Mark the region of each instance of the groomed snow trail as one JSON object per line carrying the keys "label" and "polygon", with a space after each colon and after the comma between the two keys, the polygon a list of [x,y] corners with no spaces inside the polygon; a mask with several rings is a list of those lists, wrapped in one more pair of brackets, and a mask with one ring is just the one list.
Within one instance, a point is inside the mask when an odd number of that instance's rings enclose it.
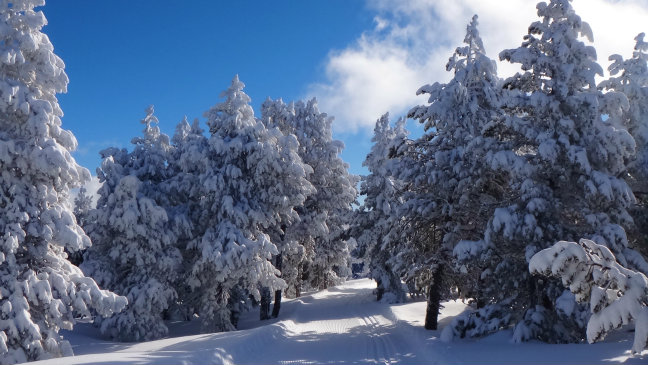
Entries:
{"label": "groomed snow trail", "polygon": [[[185,336],[134,344],[109,342],[100,339],[94,331],[86,326],[68,335],[77,356],[43,361],[38,364],[184,364],[393,364],[416,364],[436,362],[446,363],[450,360],[430,355],[421,341],[416,341],[417,336],[412,336],[412,331],[418,331],[411,323],[397,320],[389,305],[376,302],[372,291],[376,284],[369,280],[352,280],[341,286],[283,302],[280,318],[262,322],[258,321],[258,312],[251,313],[241,321],[241,330],[234,332]],[[171,326],[171,333],[178,333],[178,327]]]}
{"label": "groomed snow trail", "polygon": [[243,363],[256,364],[265,363],[292,364],[330,363],[341,364],[386,364],[421,363],[421,359],[414,362],[416,350],[406,328],[412,325],[397,320],[388,305],[375,302],[371,289],[376,285],[366,281],[352,281],[341,287],[335,288],[294,300],[290,309],[295,311],[289,314],[289,318],[277,323],[285,329],[285,337],[271,346],[265,351],[247,359]]}
{"label": "groomed snow trail", "polygon": [[[349,281],[340,286],[284,302],[278,319],[260,322],[256,311],[247,314],[240,323],[241,330],[234,332],[196,335],[198,322],[170,323],[171,338],[143,343],[115,343],[100,339],[95,329],[87,325],[77,326],[74,332],[66,334],[77,356],[37,362],[33,365],[88,364],[181,364],[185,365],[230,364],[244,365],[301,364],[616,364],[645,364],[648,357],[648,351],[641,357],[629,357],[629,340],[632,334],[619,334],[609,342],[592,345],[551,345],[540,343],[510,344],[511,331],[504,331],[480,340],[465,340],[445,344],[438,339],[439,331],[427,331],[423,329],[425,301],[392,305],[376,302],[372,291],[376,284],[372,281],[364,279]],[[448,302],[440,315],[440,328],[466,307],[462,303]]]}

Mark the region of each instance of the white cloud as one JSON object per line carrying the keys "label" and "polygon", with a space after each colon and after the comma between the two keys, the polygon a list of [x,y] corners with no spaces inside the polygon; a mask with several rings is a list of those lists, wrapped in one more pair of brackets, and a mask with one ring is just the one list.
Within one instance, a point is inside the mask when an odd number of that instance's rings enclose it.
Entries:
{"label": "white cloud", "polygon": [[[424,84],[447,81],[451,75],[445,69],[445,64],[456,46],[461,45],[465,32],[465,28],[474,13],[479,15],[479,29],[489,56],[497,61],[500,50],[518,47],[530,23],[538,19],[534,0],[407,0],[401,1],[379,0],[369,2],[367,6],[376,13],[374,28],[366,31],[361,37],[345,49],[332,51],[326,62],[326,82],[309,86],[309,94],[318,98],[322,110],[337,116],[334,128],[337,132],[354,133],[362,130],[371,131],[377,118],[389,110],[394,116],[401,115],[414,105],[424,103],[425,99],[415,95],[416,90]],[[648,0],[574,0],[573,5],[579,15],[592,26],[600,64],[605,69],[610,63],[606,60],[610,54],[619,53],[626,57],[631,54],[635,35],[642,31],[648,31]],[[500,76],[512,75],[516,70],[517,65],[498,62]]]}
{"label": "white cloud", "polygon": [[388,26],[388,22],[381,18],[377,16],[375,18],[374,16],[374,21],[376,25],[375,24],[375,29],[376,31],[380,31],[384,29]]}

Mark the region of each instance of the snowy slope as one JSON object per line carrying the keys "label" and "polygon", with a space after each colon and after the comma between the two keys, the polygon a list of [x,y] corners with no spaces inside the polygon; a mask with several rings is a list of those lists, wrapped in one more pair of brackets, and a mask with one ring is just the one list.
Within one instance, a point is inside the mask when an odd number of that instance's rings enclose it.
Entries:
{"label": "snowy slope", "polygon": [[[606,342],[590,345],[551,345],[539,343],[510,344],[510,332],[504,332],[479,340],[471,340],[443,343],[438,339],[439,331],[426,331],[421,327],[426,303],[419,302],[396,305],[388,305],[375,302],[371,291],[375,285],[371,280],[362,279],[350,281],[340,286],[283,303],[280,319],[267,321],[261,326],[256,312],[243,319],[239,331],[226,333],[191,335],[186,334],[197,333],[195,323],[176,323],[170,325],[171,333],[178,337],[136,344],[108,342],[101,339],[92,327],[83,324],[67,336],[78,356],[37,362],[33,364],[225,364],[469,364],[473,363],[486,364],[644,364],[648,363],[648,350],[640,357],[629,357],[632,333],[615,334]],[[463,310],[463,303],[447,303],[441,317],[441,326],[445,325],[451,317]]]}

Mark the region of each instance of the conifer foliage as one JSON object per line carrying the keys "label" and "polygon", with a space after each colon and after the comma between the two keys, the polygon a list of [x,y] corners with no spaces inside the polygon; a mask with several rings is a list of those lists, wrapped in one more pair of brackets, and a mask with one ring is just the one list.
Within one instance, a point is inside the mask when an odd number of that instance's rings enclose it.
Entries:
{"label": "conifer foliage", "polygon": [[42,0],[0,1],[0,143],[0,291],[0,363],[8,364],[71,354],[71,346],[58,335],[59,328],[71,329],[77,316],[88,316],[93,309],[102,315],[110,315],[121,310],[126,305],[126,299],[99,288],[96,283],[68,261],[65,250],[72,252],[87,248],[91,242],[77,223],[67,201],[70,189],[89,179],[89,172],[77,164],[70,153],[78,145],[72,133],[61,128],[62,113],[55,94],[66,91],[68,81],[62,60],[53,53],[53,46],[40,29],[47,23],[43,13],[33,8],[45,4]]}
{"label": "conifer foliage", "polygon": [[609,105],[610,118],[615,122],[620,123],[635,139],[637,151],[629,165],[629,171],[635,183],[639,183],[640,192],[644,195],[647,190],[645,186],[648,179],[648,43],[644,40],[645,34],[641,33],[635,37],[635,45],[632,58],[625,60],[618,54],[610,56],[611,64],[608,69],[611,76],[600,84],[599,88],[607,91],[604,101]]}
{"label": "conifer foliage", "polygon": [[[562,239],[575,240],[583,237],[597,247],[597,254],[612,271],[618,269],[626,278],[615,276],[606,284],[589,277],[587,285],[618,285],[623,302],[645,303],[640,289],[623,289],[624,281],[639,281],[648,265],[636,247],[643,243],[639,235],[628,241],[626,232],[634,227],[633,217],[642,218],[642,205],[635,206],[635,198],[626,177],[640,195],[645,174],[645,110],[647,46],[640,33],[632,59],[624,61],[620,56],[611,56],[610,78],[597,87],[595,77],[603,75],[593,47],[585,43],[592,40],[591,28],[575,13],[569,0],[553,0],[537,4],[539,20],[531,24],[520,47],[500,52],[500,59],[520,65],[522,71],[503,81],[497,77],[494,62],[488,59],[478,32],[476,16],[468,26],[464,46],[458,48],[446,67],[455,74],[449,82],[422,86],[417,93],[429,95],[429,104],[412,108],[408,116],[424,124],[426,133],[418,139],[398,142],[386,153],[387,120],[383,119],[376,125],[375,144],[367,159],[371,174],[364,179],[365,204],[357,215],[355,229],[371,276],[377,280],[381,292],[386,268],[397,277],[388,282],[413,282],[418,289],[425,289],[429,301],[425,328],[435,328],[440,299],[458,296],[469,300],[470,308],[444,329],[442,339],[482,335],[512,326],[514,341],[537,339],[550,342],[579,341],[585,337],[588,324],[597,328],[588,332],[592,340],[640,313],[633,308],[622,321],[597,316],[598,311],[609,304],[608,313],[618,313],[619,307],[610,303],[589,308],[565,288],[568,282],[556,280],[556,270],[543,279],[537,275],[547,271],[534,265],[528,274],[530,258]],[[370,216],[378,227],[361,223]],[[378,192],[369,189],[370,184],[381,187]],[[548,266],[553,258],[543,254]],[[585,262],[582,270],[596,266]]]}
{"label": "conifer foliage", "polygon": [[334,119],[325,113],[320,112],[316,100],[312,99],[306,102],[301,101],[287,105],[280,100],[275,101],[269,100],[264,103],[262,120],[270,126],[279,128],[285,135],[295,136],[298,143],[298,153],[302,160],[308,167],[308,180],[314,189],[306,198],[303,204],[295,208],[299,215],[299,221],[286,227],[285,240],[292,243],[284,249],[292,258],[292,264],[285,263],[285,270],[291,270],[287,276],[291,282],[290,292],[298,296],[303,284],[308,288],[323,289],[341,282],[350,274],[350,255],[353,243],[345,226],[349,223],[352,203],[356,200],[357,192],[356,188],[357,178],[348,173],[348,165],[338,156],[344,147],[343,142],[333,139],[331,126]]}
{"label": "conifer foliage", "polygon": [[[357,177],[348,173],[348,165],[339,156],[344,147],[342,142],[332,138],[332,127],[333,118],[325,113],[320,112],[316,100],[312,99],[307,102],[298,102],[295,106],[295,123],[297,136],[303,161],[313,169],[310,181],[315,190],[299,209],[303,224],[300,238],[311,242],[315,247],[310,247],[306,243],[307,253],[306,263],[303,268],[303,279],[310,288],[323,289],[340,283],[350,275],[351,264],[349,259],[352,243],[347,236],[345,228],[351,213],[351,204],[355,201],[357,193],[356,187]],[[299,226],[292,226],[299,230]]]}
{"label": "conifer foliage", "polygon": [[92,205],[92,197],[88,195],[87,189],[84,186],[80,187],[77,195],[74,200],[74,211],[73,211],[79,225],[83,227],[87,218],[89,211],[94,208]]}
{"label": "conifer foliage", "polygon": [[82,268],[84,272],[96,279],[101,285],[127,297],[130,303],[124,311],[106,319],[95,319],[101,326],[102,332],[116,339],[129,341],[148,340],[162,337],[167,334],[167,329],[162,320],[162,314],[176,298],[174,286],[181,260],[180,251],[174,246],[176,238],[168,223],[168,217],[159,195],[161,185],[166,179],[166,162],[170,146],[168,137],[160,132],[158,127],[152,124],[158,121],[153,114],[153,107],[148,107],[146,117],[141,121],[145,125],[143,137],[132,139],[136,148],[130,153],[123,149],[110,148],[102,151],[104,160],[97,176],[103,184],[99,191],[100,197],[96,209],[90,213],[90,223],[85,227],[94,244],[85,252]]}
{"label": "conifer foliage", "polygon": [[215,330],[234,330],[231,293],[239,289],[260,300],[259,287],[266,287],[275,290],[284,288],[286,284],[279,277],[280,273],[271,262],[272,256],[280,253],[267,232],[283,224],[288,224],[299,218],[294,207],[302,205],[312,187],[306,178],[306,170],[296,152],[297,140],[292,136],[285,136],[276,128],[269,129],[259,120],[254,117],[249,98],[243,91],[244,84],[235,76],[231,85],[222,95],[226,99],[205,113],[210,135],[205,156],[207,160],[206,168],[199,177],[202,199],[199,206],[204,218],[197,222],[197,233],[187,247],[195,252],[190,271],[189,283],[193,291],[198,293],[196,307],[206,327]]}
{"label": "conifer foliage", "polygon": [[[576,305],[558,281],[542,280],[524,273],[531,255],[563,238],[574,239],[585,236],[604,242],[621,259],[638,256],[629,248],[624,229],[632,222],[628,209],[635,199],[622,176],[634,148],[634,141],[628,132],[603,121],[602,115],[606,113],[601,94],[596,88],[595,75],[602,75],[602,69],[596,62],[595,50],[582,41],[580,37],[593,38],[589,26],[576,15],[568,0],[554,0],[549,3],[539,3],[537,7],[541,21],[532,23],[521,47],[500,52],[501,59],[520,64],[523,71],[504,81],[501,106],[504,116],[489,127],[493,136],[506,147],[485,160],[504,178],[506,194],[498,200],[483,233],[483,239],[479,245],[460,244],[455,250],[455,256],[468,258],[467,263],[481,268],[478,289],[478,310],[458,317],[443,337],[478,335],[515,325],[514,341],[539,339],[550,342],[579,341],[584,335],[586,308]],[[561,310],[564,301],[574,303],[570,311]]]}
{"label": "conifer foliage", "polygon": [[[609,114],[609,121],[627,130],[633,136],[636,143],[636,152],[628,163],[628,172],[627,179],[637,199],[637,204],[630,210],[636,226],[627,233],[630,239],[644,255],[648,254],[648,196],[648,42],[644,41],[645,34],[641,33],[635,37],[636,43],[632,54],[632,58],[625,60],[619,55],[610,56],[611,64],[608,68],[610,77],[599,84],[599,88],[606,91],[603,101]],[[635,267],[639,267],[636,259],[632,257],[626,257],[626,259],[634,262]],[[644,273],[648,273],[648,265],[641,269]]]}
{"label": "conifer foliage", "polygon": [[648,346],[648,279],[644,274],[626,268],[619,264],[614,255],[607,247],[586,239],[581,239],[578,243],[561,241],[552,246],[537,253],[530,259],[529,268],[531,272],[561,278],[563,285],[573,293],[578,301],[588,304],[592,314],[587,325],[587,340],[591,343],[603,339],[608,332],[635,321],[635,334],[632,349],[633,353],[639,353]]}
{"label": "conifer foliage", "polygon": [[[421,87],[417,93],[429,95],[429,105],[414,107],[408,115],[424,124],[426,134],[413,144],[415,151],[404,156],[400,177],[407,185],[402,214],[407,222],[408,248],[396,252],[406,260],[399,265],[409,267],[408,277],[414,276],[421,286],[426,287],[428,292],[427,328],[436,329],[436,319],[441,299],[448,298],[450,286],[457,286],[467,294],[472,294],[475,285],[459,282],[457,267],[452,264],[452,255],[455,248],[473,250],[482,246],[481,238],[486,224],[494,209],[493,202],[507,198],[500,185],[506,180],[493,172],[484,162],[503,148],[503,143],[494,138],[490,129],[501,120],[499,80],[497,76],[495,63],[486,56],[484,46],[477,28],[476,15],[468,26],[463,46],[457,48],[445,68],[453,73],[453,78],[446,84],[435,83]],[[475,265],[470,265],[472,273]]]}
{"label": "conifer foliage", "polygon": [[[501,258],[493,270],[500,277],[513,277],[512,272],[520,272],[534,253],[561,239],[595,238],[611,249],[621,261],[629,249],[624,229],[632,220],[627,210],[635,200],[626,182],[620,177],[626,168],[625,163],[633,153],[635,142],[628,132],[603,121],[602,116],[606,112],[601,103],[601,95],[595,85],[595,75],[603,75],[594,48],[585,44],[582,38],[592,40],[592,30],[574,11],[569,0],[553,0],[548,3],[540,2],[537,7],[540,20],[531,24],[521,47],[500,52],[500,58],[520,65],[523,71],[504,81],[506,92],[504,108],[507,114],[504,130],[509,136],[516,159],[521,162],[521,168],[511,171],[516,197],[512,204],[497,209],[484,236],[488,247]],[[581,324],[573,315],[558,321],[563,314],[552,310],[563,291],[556,283],[516,275],[517,279],[504,286],[505,295],[491,302],[511,301],[513,321],[517,321],[515,340],[539,338],[549,341],[572,341],[582,337]]]}
{"label": "conifer foliage", "polygon": [[397,228],[400,222],[398,211],[402,205],[402,198],[403,184],[394,174],[393,170],[398,160],[394,159],[398,148],[407,138],[404,118],[399,119],[394,127],[390,126],[389,114],[385,114],[376,122],[373,139],[374,145],[363,163],[368,169],[370,174],[362,179],[360,192],[365,196],[364,203],[356,213],[354,224],[357,235],[357,251],[364,260],[368,270],[369,276],[377,282],[377,299],[386,302],[403,302],[406,298],[406,293],[401,281],[401,273],[393,266],[392,257],[398,254],[396,249],[402,242],[391,242],[391,238],[397,236],[391,231]]}

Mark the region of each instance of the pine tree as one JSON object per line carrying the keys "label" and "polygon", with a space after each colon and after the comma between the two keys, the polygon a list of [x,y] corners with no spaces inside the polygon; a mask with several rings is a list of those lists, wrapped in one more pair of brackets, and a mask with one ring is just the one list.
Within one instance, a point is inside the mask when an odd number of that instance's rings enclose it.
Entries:
{"label": "pine tree", "polygon": [[[283,220],[280,225],[269,229],[268,233],[273,241],[277,244],[279,254],[274,257],[274,266],[281,271],[281,277],[286,283],[287,287],[295,287],[299,282],[299,268],[305,257],[305,249],[298,240],[286,233],[291,229],[291,225],[298,223],[301,219]],[[262,104],[261,113],[261,120],[267,128],[277,130],[292,141],[298,142],[291,124],[294,120],[294,107],[286,105],[281,99],[274,101],[269,98]],[[269,309],[271,297],[270,289],[264,288],[261,299],[261,319],[270,319]],[[283,291],[278,289],[274,294],[274,304],[272,312],[272,317],[277,317],[279,313]],[[283,146],[284,152],[299,156],[299,143],[291,143]],[[309,165],[303,164],[307,179],[311,178],[312,169]],[[316,191],[309,182],[308,190],[301,192],[310,195]],[[295,207],[297,211],[301,208]]]}
{"label": "pine tree", "polygon": [[[87,193],[86,187],[80,187],[76,196],[74,200],[74,207],[73,212],[77,222],[81,228],[85,230],[86,224],[88,224],[88,216],[91,209],[93,209],[92,204],[92,199]],[[70,262],[76,266],[78,266],[82,263],[85,250],[80,250],[73,252],[68,252],[66,249],[66,252],[69,258]]]}
{"label": "pine tree", "polygon": [[196,307],[207,330],[233,330],[236,315],[235,304],[236,293],[246,293],[260,299],[259,288],[266,287],[272,290],[285,288],[285,282],[278,277],[280,273],[272,264],[271,257],[279,253],[267,232],[284,222],[288,224],[299,217],[293,207],[302,205],[310,186],[306,178],[306,173],[298,155],[292,152],[297,142],[293,137],[284,135],[277,129],[268,129],[256,118],[249,104],[250,99],[243,91],[244,86],[236,76],[231,85],[222,95],[226,100],[205,113],[210,132],[207,169],[200,177],[200,185],[202,189],[200,207],[204,213],[198,229],[200,233],[190,243],[187,249],[196,250],[196,258],[192,265],[189,283],[197,297]]}
{"label": "pine tree", "polygon": [[208,140],[197,119],[190,125],[185,117],[177,126],[172,141],[172,147],[169,154],[168,167],[168,178],[163,183],[162,190],[166,195],[168,217],[173,222],[172,226],[177,236],[177,247],[186,254],[186,244],[194,235],[194,222],[200,222],[202,213],[199,208],[202,192],[199,181],[200,176],[207,168],[207,162]]}
{"label": "pine tree", "polygon": [[77,164],[70,153],[78,144],[71,132],[61,128],[62,113],[55,94],[66,91],[68,80],[62,60],[53,53],[53,47],[48,38],[40,29],[47,23],[43,13],[33,9],[44,4],[42,0],[0,1],[0,114],[0,231],[2,235],[0,246],[0,363],[9,364],[72,354],[71,346],[58,335],[59,328],[71,329],[78,316],[90,316],[93,309],[102,315],[110,315],[126,306],[126,299],[100,289],[94,281],[69,262],[65,251],[74,252],[89,247],[90,241],[76,222],[68,202],[70,189],[79,186],[90,177],[88,171]]}
{"label": "pine tree", "polygon": [[143,138],[133,138],[134,150],[130,153],[123,149],[110,148],[101,152],[104,160],[97,176],[103,184],[99,192],[100,197],[96,209],[91,212],[92,223],[88,225],[87,230],[94,243],[85,253],[82,269],[97,280],[101,285],[127,297],[130,303],[124,311],[109,318],[97,320],[103,333],[121,341],[138,341],[156,339],[166,335],[169,331],[162,320],[163,312],[168,309],[176,298],[174,286],[181,259],[179,250],[174,247],[176,236],[169,226],[160,187],[162,182],[167,179],[166,168],[167,153],[170,147],[168,137],[160,132],[158,127],[151,124],[158,122],[153,113],[153,107],[148,107],[146,116],[142,121],[145,126]]}
{"label": "pine tree", "polygon": [[[633,161],[628,164],[630,173],[639,185],[643,185],[648,177],[648,53],[648,42],[644,41],[644,32],[635,37],[636,43],[632,58],[625,60],[619,55],[612,55],[609,59],[614,62],[608,67],[611,77],[600,83],[599,88],[608,91],[603,99],[610,113],[611,122],[621,123],[635,139],[637,151]],[[637,186],[641,193],[648,188]]]}
{"label": "pine tree", "polygon": [[[427,133],[417,141],[414,147],[414,157],[407,158],[412,168],[404,169],[401,178],[408,184],[403,215],[407,221],[410,249],[402,250],[399,254],[419,285],[428,288],[428,311],[426,317],[426,328],[436,329],[440,300],[448,297],[449,286],[459,286],[464,295],[481,296],[476,291],[480,283],[473,283],[462,277],[469,271],[464,266],[462,274],[452,263],[453,250],[463,260],[466,248],[470,251],[482,246],[481,238],[495,203],[505,198],[505,189],[500,188],[506,179],[483,162],[506,146],[493,136],[495,123],[501,119],[499,83],[495,63],[486,56],[484,47],[477,28],[476,15],[467,27],[467,33],[462,47],[458,47],[446,66],[455,76],[446,84],[437,83],[421,87],[416,94],[429,94],[429,105],[416,107],[409,112],[409,116],[424,124]],[[479,265],[469,265],[472,274]]]}
{"label": "pine tree", "polygon": [[[297,242],[288,246],[295,264],[299,258],[299,268],[295,271],[291,271],[286,278],[296,278],[295,286],[289,288],[296,296],[300,295],[302,284],[315,288],[322,289],[339,283],[350,275],[350,239],[348,229],[350,221],[351,205],[356,199],[356,177],[348,173],[348,165],[338,156],[344,147],[342,142],[333,139],[331,129],[333,118],[319,111],[316,100],[313,99],[305,103],[301,101],[287,106],[280,101],[265,101],[264,106],[265,114],[272,118],[266,118],[271,125],[280,129],[283,134],[296,136],[299,146],[298,153],[304,163],[313,170],[308,179],[316,191],[307,197],[304,203],[296,208],[300,218],[298,222],[287,227],[284,239],[288,242]],[[294,264],[289,264],[287,268],[294,267]]]}
{"label": "pine tree", "polygon": [[74,214],[79,225],[82,227],[85,225],[88,213],[93,208],[92,203],[92,197],[87,194],[87,189],[82,186],[79,190],[74,200]]}
{"label": "pine tree", "polygon": [[300,147],[300,156],[313,170],[310,181],[317,191],[308,197],[302,207],[298,209],[301,219],[301,227],[295,227],[292,237],[300,237],[306,248],[306,260],[303,271],[304,282],[310,287],[320,289],[338,284],[350,275],[350,241],[346,229],[350,221],[351,204],[355,201],[357,193],[356,187],[357,177],[348,173],[349,166],[339,156],[344,147],[343,143],[332,138],[332,126],[333,118],[319,111],[316,100],[312,99],[306,103],[300,101],[295,104],[295,128]]}
{"label": "pine tree", "polygon": [[[302,243],[290,233],[294,230],[294,227],[284,225],[275,229],[270,232],[273,236],[273,240],[277,242],[279,253],[275,259],[280,258],[281,267],[276,266],[281,272],[281,277],[286,283],[288,289],[299,287],[301,283],[300,269],[303,264],[306,257],[306,250]],[[293,136],[297,138],[295,134],[294,121],[295,112],[293,104],[287,105],[281,100],[273,100],[269,98],[262,104],[261,111],[261,120],[267,128],[278,128],[285,136]],[[264,305],[269,305],[270,297],[270,292],[266,291],[263,296]],[[304,164],[304,166],[308,179],[313,171],[309,165]],[[263,312],[270,308],[261,308],[261,319],[269,318],[269,314]],[[279,291],[279,297],[275,296],[275,303],[280,300],[283,293]],[[296,153],[300,154],[301,150],[298,144]],[[296,211],[303,213],[300,207],[296,207]],[[297,224],[301,221],[301,217],[300,220],[296,220],[293,224]],[[315,192],[311,191],[309,195]]]}
{"label": "pine tree", "polygon": [[402,285],[400,272],[395,271],[390,263],[390,259],[399,252],[395,247],[401,245],[400,238],[393,241],[391,233],[400,222],[398,211],[403,202],[400,195],[402,188],[402,182],[395,177],[392,171],[395,164],[398,160],[394,158],[396,149],[401,142],[407,138],[407,132],[404,125],[406,121],[401,117],[394,128],[390,127],[389,114],[384,114],[376,123],[372,140],[374,144],[370,152],[363,163],[371,173],[367,176],[363,177],[360,192],[365,198],[362,206],[357,210],[354,224],[358,232],[356,238],[359,251],[368,270],[369,276],[377,282],[377,300],[388,302],[403,302],[406,297],[405,291]]}
{"label": "pine tree", "polygon": [[521,47],[501,52],[500,59],[520,64],[523,71],[506,80],[504,84],[506,92],[503,103],[507,116],[499,131],[511,145],[511,151],[497,155],[491,163],[501,166],[510,179],[514,198],[495,210],[486,228],[482,258],[488,262],[482,276],[488,278],[486,313],[492,330],[515,323],[514,341],[537,339],[552,342],[577,341],[584,337],[583,306],[568,314],[557,310],[556,302],[564,298],[565,290],[557,280],[545,280],[523,274],[532,255],[561,239],[591,238],[605,243],[622,262],[628,249],[624,227],[632,222],[627,210],[634,200],[632,193],[623,179],[619,178],[626,169],[625,162],[634,150],[634,141],[626,131],[602,121],[601,93],[596,89],[595,76],[602,73],[593,47],[585,45],[580,37],[592,38],[591,28],[575,14],[569,0],[552,0],[549,4],[542,2],[537,5],[539,21],[532,23]]}
{"label": "pine tree", "polygon": [[168,311],[171,318],[188,320],[198,313],[197,303],[197,294],[193,292],[185,279],[191,275],[191,268],[200,253],[187,248],[194,238],[201,234],[202,222],[207,218],[200,206],[204,190],[200,183],[200,176],[207,170],[208,160],[208,140],[197,118],[190,126],[186,117],[176,126],[176,131],[172,139],[172,147],[168,164],[168,178],[162,185],[161,190],[165,192],[168,205],[166,209],[171,227],[176,236],[175,246],[179,249],[183,257],[183,261],[178,274],[179,278],[184,278],[176,282],[176,291],[178,295],[178,299]]}
{"label": "pine tree", "polygon": [[[609,117],[609,123],[615,123],[626,129],[633,136],[636,143],[636,153],[628,164],[628,174],[627,179],[637,199],[637,203],[631,211],[636,226],[628,232],[632,243],[647,256],[648,254],[648,238],[645,233],[648,227],[648,64],[648,42],[644,41],[644,33],[640,33],[635,39],[636,43],[632,58],[625,60],[619,55],[610,56],[612,63],[609,67],[610,77],[599,84],[599,88],[608,91],[604,96],[603,101]],[[633,258],[625,257],[633,262],[634,267],[648,274],[648,267],[642,268],[639,257]]]}

